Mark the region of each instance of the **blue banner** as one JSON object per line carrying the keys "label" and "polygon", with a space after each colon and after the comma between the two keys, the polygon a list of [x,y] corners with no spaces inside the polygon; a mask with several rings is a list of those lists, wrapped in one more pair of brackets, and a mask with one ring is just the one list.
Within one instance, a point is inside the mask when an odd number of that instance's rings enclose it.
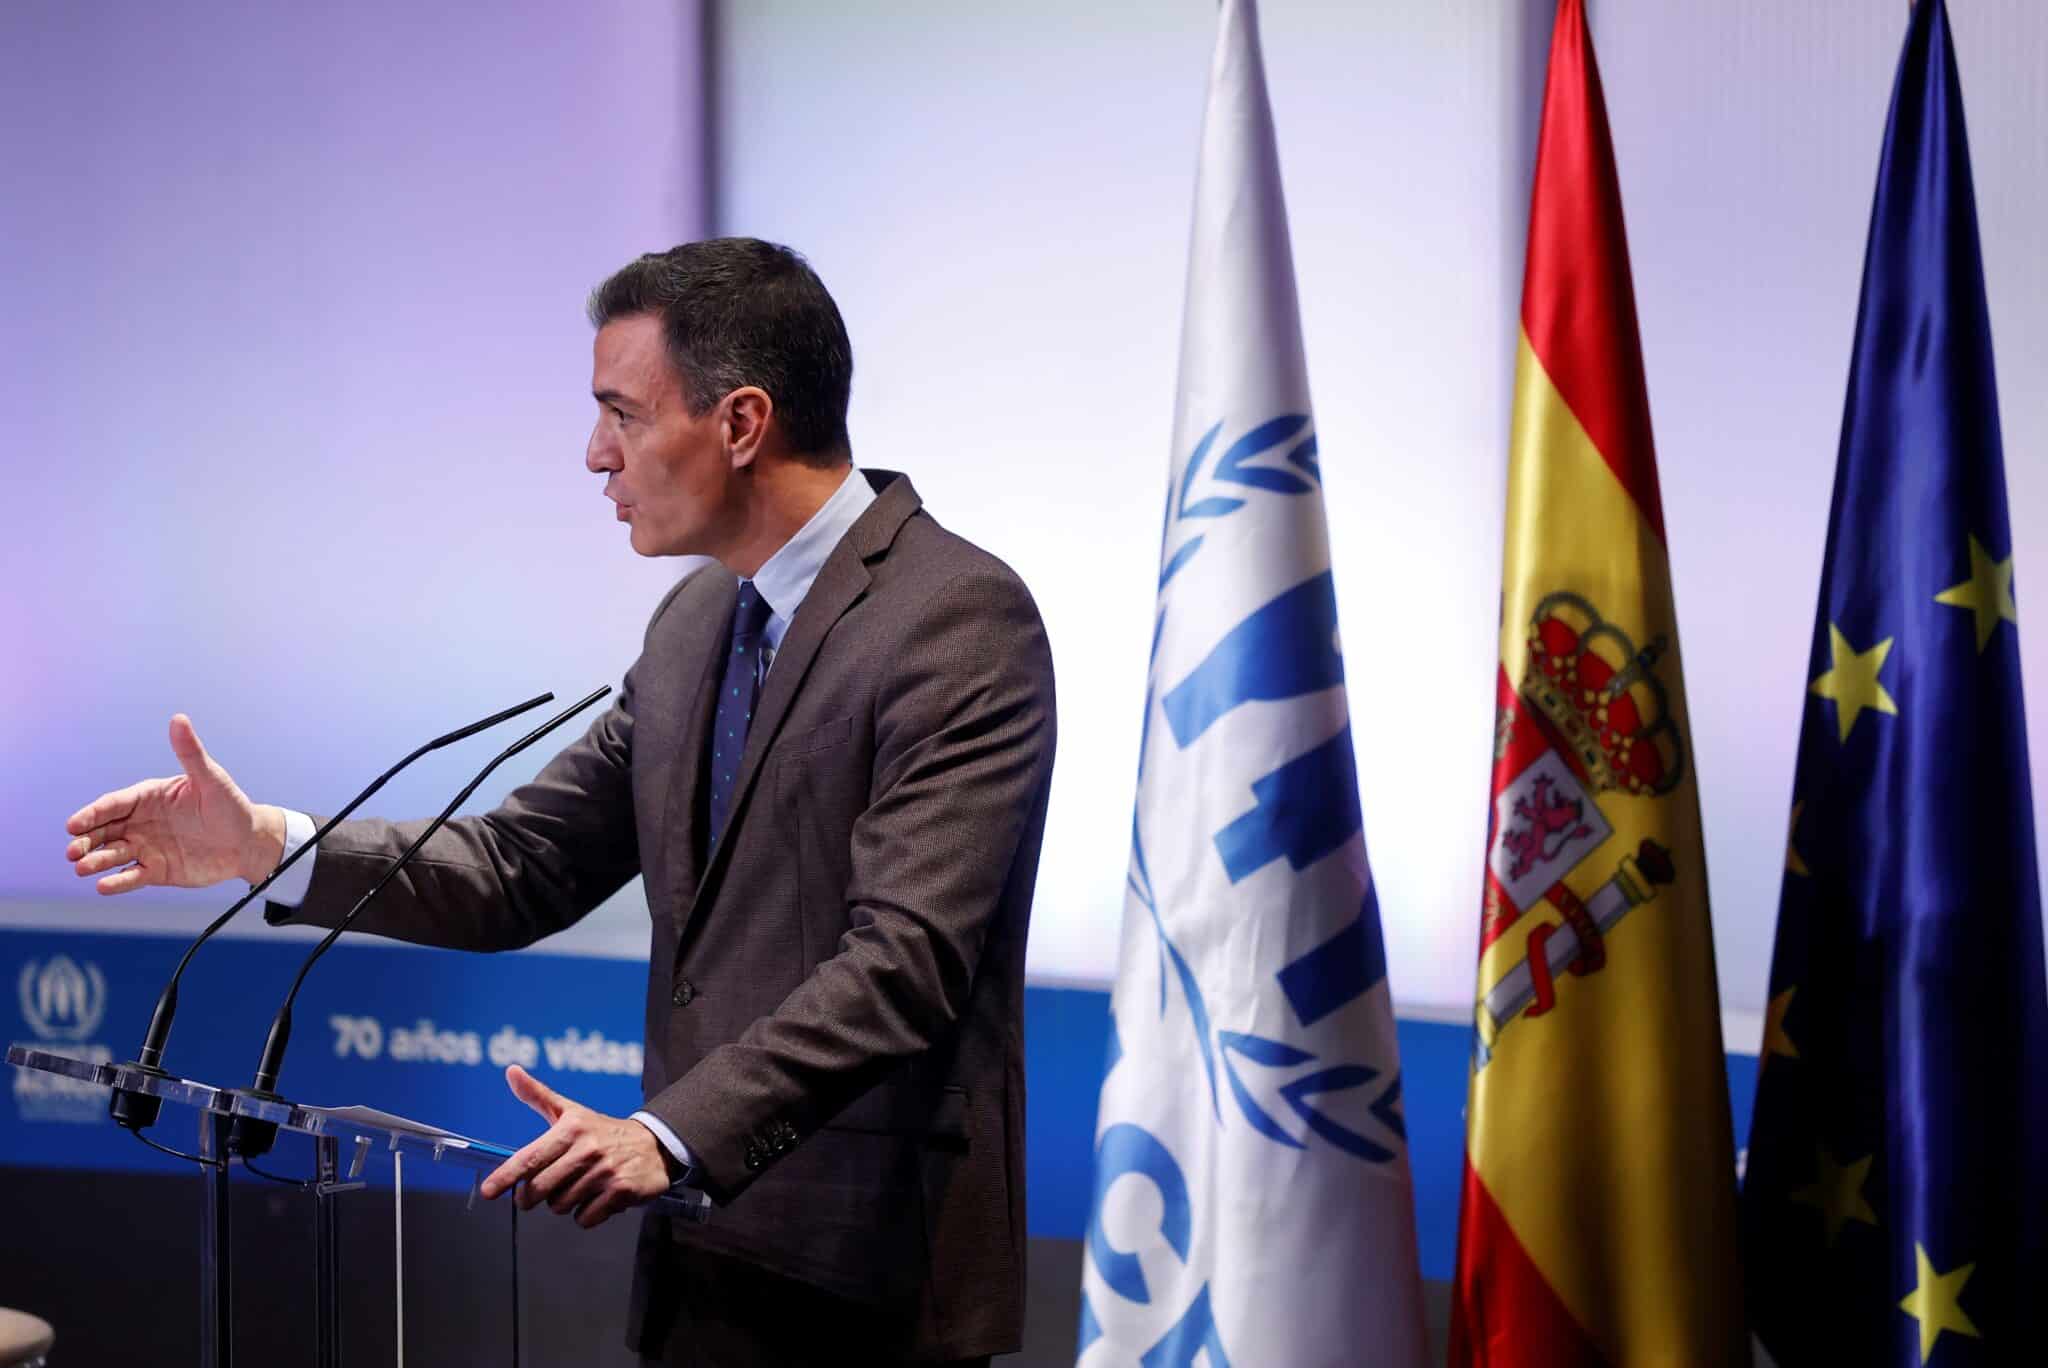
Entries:
{"label": "blue banner", "polygon": [[[544,1129],[538,1116],[511,1095],[502,1077],[505,1066],[516,1062],[562,1093],[599,1110],[624,1116],[640,1102],[645,966],[621,960],[529,954],[486,957],[344,939],[313,969],[294,1011],[294,1034],[279,1086],[295,1102],[324,1105],[365,1104],[471,1136],[517,1146]],[[99,1062],[131,1060],[183,943],[170,937],[9,930],[0,933],[0,982],[7,989],[0,1019],[6,1041]],[[179,1014],[163,1063],[171,1073],[217,1086],[248,1086],[273,1015],[310,944],[309,940],[216,939],[199,952],[181,985]],[[0,1161],[11,1165],[146,1169],[173,1165],[108,1122],[106,1089],[11,1068],[0,1113]],[[168,1105],[151,1138],[189,1151],[198,1137],[195,1113]]]}
{"label": "blue banner", "polygon": [[[509,1095],[498,1062],[527,1060],[534,1075],[578,1100],[616,1115],[636,1108],[645,965],[634,961],[530,952],[486,957],[346,938],[315,968],[302,995],[282,1086],[294,1100],[319,1104],[368,1104],[476,1137],[516,1145],[541,1132],[540,1119]],[[101,1061],[132,1059],[160,989],[184,944],[170,936],[0,929],[0,1040]],[[1090,1220],[1098,1069],[1112,1035],[1107,991],[1036,986],[1026,990],[1028,1228],[1032,1237],[1078,1239]],[[201,951],[189,973],[166,1061],[173,1072],[213,1084],[247,1085],[276,1005],[311,940],[276,938],[219,940]],[[1463,1110],[1472,1039],[1471,1025],[1402,1020],[1399,1032],[1423,1274],[1439,1281],[1451,1274],[1462,1164]],[[0,1167],[183,1171],[122,1132],[106,1118],[106,1090],[0,1069]],[[1728,1060],[1738,1133],[1745,1129],[1756,1060],[1733,1054]],[[196,1120],[170,1107],[150,1137],[185,1150],[196,1144]],[[304,1166],[303,1151],[287,1136],[269,1167],[291,1174]],[[406,1183],[467,1184],[467,1172],[428,1173],[409,1165]],[[388,1163],[367,1171],[372,1182],[389,1183]]]}

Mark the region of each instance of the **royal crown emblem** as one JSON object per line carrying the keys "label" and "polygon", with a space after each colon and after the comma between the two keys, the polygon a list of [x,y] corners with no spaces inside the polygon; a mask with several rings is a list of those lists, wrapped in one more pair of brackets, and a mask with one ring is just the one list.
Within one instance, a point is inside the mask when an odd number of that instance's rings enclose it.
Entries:
{"label": "royal crown emblem", "polygon": [[1527,631],[1530,656],[1519,690],[1555,732],[1561,747],[1572,756],[1594,790],[1660,796],[1675,788],[1683,777],[1684,757],[1679,730],[1669,712],[1668,695],[1652,668],[1669,647],[1661,635],[1640,651],[1626,632],[1604,619],[1588,600],[1568,592],[1555,592],[1540,600]]}

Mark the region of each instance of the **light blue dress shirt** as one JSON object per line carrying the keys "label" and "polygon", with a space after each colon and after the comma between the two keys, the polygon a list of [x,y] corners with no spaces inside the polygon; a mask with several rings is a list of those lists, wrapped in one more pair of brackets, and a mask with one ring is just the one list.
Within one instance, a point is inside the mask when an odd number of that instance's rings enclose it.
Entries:
{"label": "light blue dress shirt", "polygon": [[[859,470],[850,467],[844,481],[803,527],[761,565],[751,581],[771,611],[757,663],[757,679],[764,679],[795,615],[835,547],[877,496]],[[318,855],[317,851],[285,873],[266,893],[267,900],[284,906],[297,906],[306,895]],[[631,1118],[646,1126],[685,1170],[693,1166],[689,1150],[665,1123],[647,1111],[636,1111]],[[315,828],[310,816],[286,808],[283,856],[288,856],[311,839]]]}

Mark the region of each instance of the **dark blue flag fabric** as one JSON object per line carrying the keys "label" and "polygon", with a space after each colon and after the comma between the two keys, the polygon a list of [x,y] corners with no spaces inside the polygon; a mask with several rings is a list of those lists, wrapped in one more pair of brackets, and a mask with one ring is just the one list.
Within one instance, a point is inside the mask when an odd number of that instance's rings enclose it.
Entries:
{"label": "dark blue flag fabric", "polygon": [[2048,1362],[2048,1020],[2012,562],[1991,342],[1961,96],[1945,5],[1923,0],[1912,10],[1879,169],[1811,656],[1757,1098],[1742,1195],[1747,1289],[1752,1324],[1780,1364],[1970,1364]]}

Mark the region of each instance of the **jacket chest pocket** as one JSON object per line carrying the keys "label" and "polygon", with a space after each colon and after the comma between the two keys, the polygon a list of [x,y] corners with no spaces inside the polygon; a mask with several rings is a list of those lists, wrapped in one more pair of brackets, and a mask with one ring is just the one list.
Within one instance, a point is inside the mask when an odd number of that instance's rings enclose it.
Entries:
{"label": "jacket chest pocket", "polygon": [[853,826],[866,806],[871,764],[864,738],[855,739],[852,717],[847,716],[789,738],[777,746],[775,776],[779,827],[793,835],[799,895],[804,975],[835,952],[840,938],[850,926],[846,895],[850,880]]}

